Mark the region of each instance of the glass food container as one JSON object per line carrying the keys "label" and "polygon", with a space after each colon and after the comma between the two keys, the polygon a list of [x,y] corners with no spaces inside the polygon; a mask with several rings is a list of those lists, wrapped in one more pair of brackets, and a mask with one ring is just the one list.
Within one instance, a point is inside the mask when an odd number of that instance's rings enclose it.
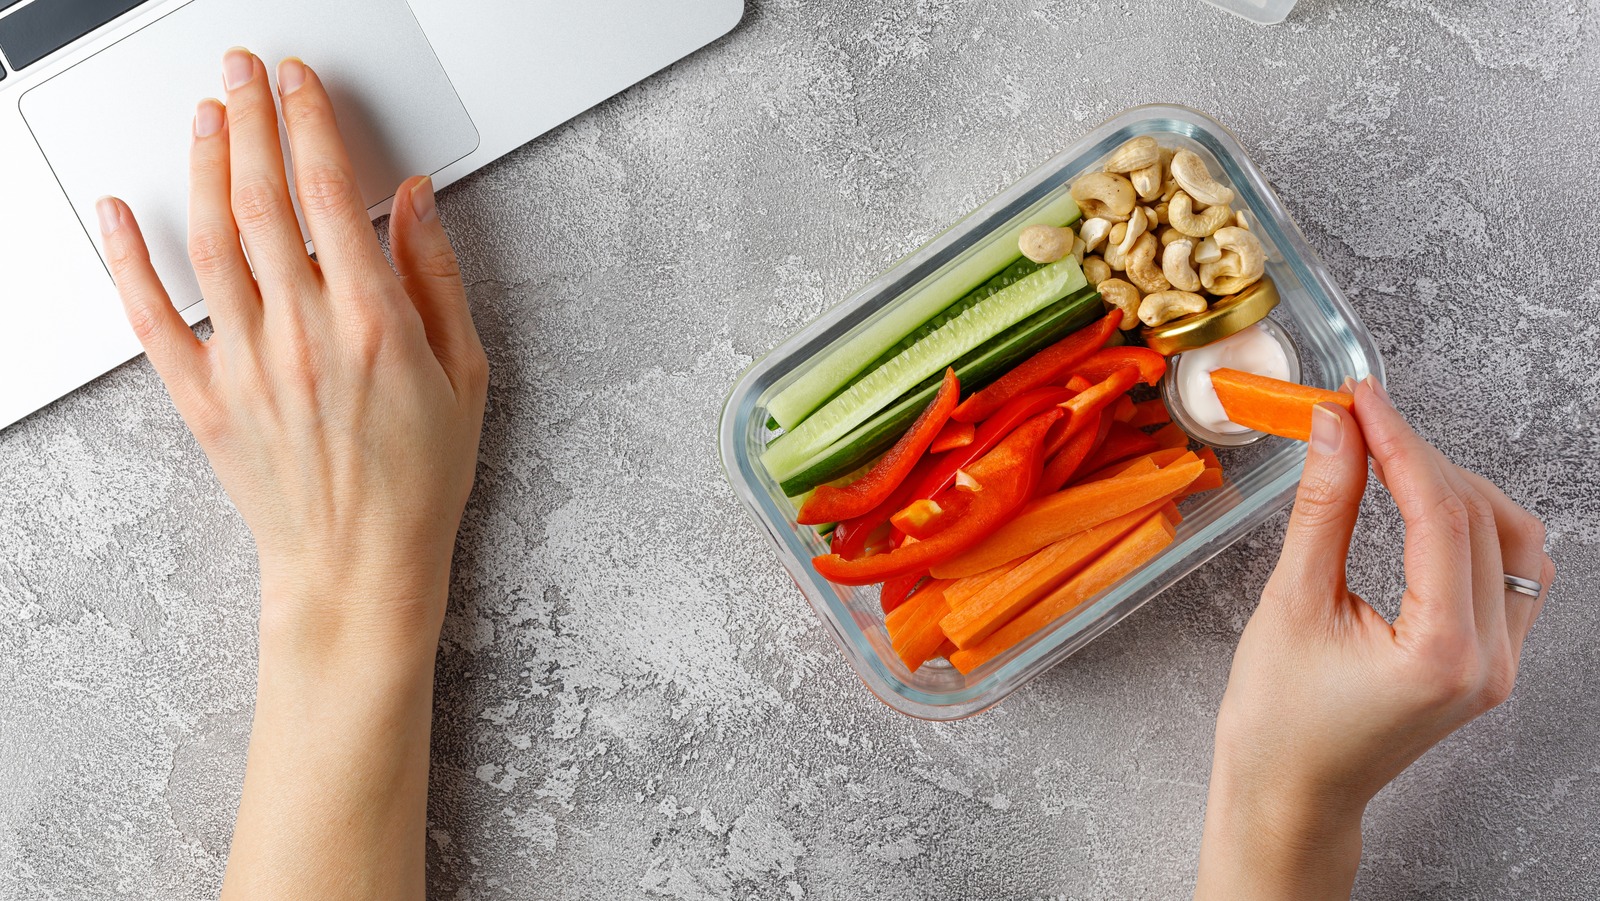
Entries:
{"label": "glass food container", "polygon": [[1382,376],[1382,363],[1370,338],[1327,271],[1235,138],[1213,118],[1183,106],[1152,105],[1132,108],[1100,126],[792,336],[750,367],[733,387],[720,425],[720,452],[734,492],[761,525],[778,556],[865,686],[887,705],[910,716],[950,721],[983,711],[1083,647],[1165,589],[1251,531],[1292,499],[1306,454],[1301,443],[1274,437],[1219,451],[1228,484],[1185,501],[1176,541],[1149,563],[1004,654],[965,676],[939,658],[910,673],[891,648],[876,586],[854,588],[832,584],[814,572],[809,559],[826,551],[826,542],[813,529],[794,523],[794,508],[758,460],[771,435],[765,404],[828,350],[882,316],[914,288],[957,266],[1026,215],[1063,195],[1076,175],[1095,168],[1116,147],[1138,135],[1153,135],[1165,146],[1194,150],[1239,194],[1234,206],[1249,210],[1254,232],[1267,249],[1267,272],[1281,297],[1272,317],[1298,350],[1300,380],[1306,384],[1335,389],[1347,377]]}

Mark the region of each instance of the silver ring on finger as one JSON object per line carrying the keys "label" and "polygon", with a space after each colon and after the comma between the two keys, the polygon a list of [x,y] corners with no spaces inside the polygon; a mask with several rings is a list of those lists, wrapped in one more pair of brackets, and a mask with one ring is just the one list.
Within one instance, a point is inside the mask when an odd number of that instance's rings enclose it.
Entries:
{"label": "silver ring on finger", "polygon": [[1523,578],[1509,574],[1503,574],[1505,589],[1537,599],[1542,594],[1543,588],[1542,584],[1537,581]]}

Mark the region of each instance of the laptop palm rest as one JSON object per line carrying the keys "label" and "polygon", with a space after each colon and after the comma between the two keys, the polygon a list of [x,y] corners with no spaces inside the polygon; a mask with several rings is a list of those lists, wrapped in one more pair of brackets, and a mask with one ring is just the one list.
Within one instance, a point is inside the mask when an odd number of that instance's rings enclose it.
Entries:
{"label": "laptop palm rest", "polygon": [[114,194],[128,201],[141,222],[156,267],[178,307],[188,307],[201,298],[186,258],[187,164],[195,105],[201,98],[222,95],[221,60],[228,47],[245,45],[260,56],[271,71],[283,56],[305,58],[328,86],[355,163],[363,196],[374,214],[384,209],[400,182],[413,175],[434,173],[472,153],[479,143],[477,131],[405,0],[195,0],[34,88],[21,99],[21,111],[86,232],[100,247],[94,205],[100,195]]}

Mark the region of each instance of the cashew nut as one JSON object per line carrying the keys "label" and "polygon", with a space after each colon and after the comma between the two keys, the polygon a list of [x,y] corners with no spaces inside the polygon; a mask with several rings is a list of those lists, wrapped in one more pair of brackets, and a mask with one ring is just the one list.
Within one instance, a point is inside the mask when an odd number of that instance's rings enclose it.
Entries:
{"label": "cashew nut", "polygon": [[1234,223],[1238,228],[1251,229],[1250,221],[1246,210],[1240,208],[1235,214]]}
{"label": "cashew nut", "polygon": [[1200,266],[1201,280],[1206,289],[1217,295],[1228,295],[1236,293],[1258,281],[1264,273],[1265,251],[1257,238],[1247,230],[1236,227],[1220,228],[1214,237],[1222,256],[1217,260]]}
{"label": "cashew nut", "polygon": [[1190,262],[1196,239],[1179,234],[1179,237],[1166,245],[1162,254],[1162,269],[1163,273],[1172,286],[1186,292],[1198,292],[1202,285],[1200,278]]}
{"label": "cashew nut", "polygon": [[1119,272],[1124,270],[1125,266],[1126,255],[1121,252],[1120,247],[1127,233],[1127,223],[1118,223],[1109,234],[1107,244],[1102,252],[1102,256],[1106,263],[1114,270]]}
{"label": "cashew nut", "polygon": [[1095,217],[1083,220],[1079,229],[1079,235],[1084,241],[1088,252],[1093,252],[1106,238],[1115,224],[1107,219]]}
{"label": "cashew nut", "polygon": [[1155,164],[1132,171],[1128,176],[1140,199],[1147,201],[1157,198],[1161,193],[1166,180],[1165,169],[1158,160]]}
{"label": "cashew nut", "polygon": [[1129,280],[1145,293],[1151,293],[1166,290],[1171,287],[1160,266],[1154,261],[1157,254],[1158,242],[1153,234],[1146,232],[1136,241],[1132,250],[1125,255],[1125,269]]}
{"label": "cashew nut", "polygon": [[1070,228],[1057,227],[1043,224],[1035,224],[1024,229],[1019,236],[1018,242],[1021,253],[1031,261],[1044,264],[1052,263],[1062,259],[1072,252],[1073,243],[1077,236]]}
{"label": "cashew nut", "polygon": [[1112,277],[1112,271],[1109,265],[1101,258],[1097,256],[1086,256],[1082,264],[1082,269],[1088,284],[1097,286]]}
{"label": "cashew nut", "polygon": [[1103,300],[1111,307],[1121,310],[1123,315],[1120,327],[1124,330],[1133,329],[1139,322],[1140,292],[1135,286],[1121,279],[1111,278],[1099,283],[1097,288]]}
{"label": "cashew nut", "polygon": [[1154,137],[1146,135],[1133,138],[1126,142],[1110,155],[1103,168],[1107,173],[1126,173],[1146,168],[1161,162],[1161,149]]}
{"label": "cashew nut", "polygon": [[1146,233],[1149,223],[1143,207],[1135,207],[1130,219],[1126,224],[1123,237],[1117,244],[1117,253],[1125,258],[1133,248],[1140,236]]}
{"label": "cashew nut", "polygon": [[1239,255],[1232,252],[1225,252],[1220,260],[1210,263],[1202,264],[1199,270],[1202,283],[1208,291],[1215,295],[1224,296],[1237,293],[1253,284],[1261,278],[1261,274],[1249,275],[1243,267]]}
{"label": "cashew nut", "polygon": [[1171,225],[1162,227],[1158,233],[1158,237],[1163,246],[1169,245],[1175,241],[1189,239],[1189,236],[1185,235]]}
{"label": "cashew nut", "polygon": [[1156,221],[1164,225],[1170,225],[1169,214],[1169,204],[1166,200],[1155,204],[1152,208],[1156,215]]}
{"label": "cashew nut", "polygon": [[1093,172],[1080,177],[1071,187],[1070,194],[1085,216],[1105,218],[1116,221],[1127,221],[1135,204],[1136,195],[1132,184],[1121,175],[1105,172]]}
{"label": "cashew nut", "polygon": [[1167,290],[1147,295],[1141,302],[1138,313],[1139,319],[1147,326],[1156,327],[1183,316],[1204,312],[1208,306],[1206,300],[1199,295],[1191,292],[1178,290]]}
{"label": "cashew nut", "polygon": [[1172,225],[1184,233],[1194,237],[1207,237],[1231,221],[1233,214],[1232,208],[1224,204],[1209,207],[1197,215],[1193,207],[1193,198],[1181,189],[1173,197],[1168,206],[1168,216]]}
{"label": "cashew nut", "polygon": [[1086,254],[1087,250],[1085,242],[1079,237],[1075,237],[1073,243],[1071,254],[1077,262],[1081,265]]}
{"label": "cashew nut", "polygon": [[1215,239],[1211,237],[1206,237],[1197,244],[1194,251],[1193,262],[1199,264],[1203,264],[1215,262],[1221,259],[1222,252]]}
{"label": "cashew nut", "polygon": [[1235,196],[1233,190],[1215,180],[1211,175],[1203,159],[1190,150],[1179,150],[1174,154],[1171,164],[1171,173],[1182,189],[1197,201],[1207,206],[1229,205]]}

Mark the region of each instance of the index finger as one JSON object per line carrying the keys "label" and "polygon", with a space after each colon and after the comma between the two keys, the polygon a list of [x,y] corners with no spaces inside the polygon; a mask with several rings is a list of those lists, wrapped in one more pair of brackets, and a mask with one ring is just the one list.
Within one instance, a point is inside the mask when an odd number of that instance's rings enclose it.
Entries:
{"label": "index finger", "polygon": [[1471,522],[1468,506],[1453,489],[1443,469],[1443,457],[1407,424],[1376,380],[1369,376],[1356,390],[1355,413],[1372,456],[1384,472],[1387,486],[1406,525],[1404,560],[1407,585],[1395,626],[1397,634],[1416,629],[1423,634],[1447,634],[1471,640],[1474,634],[1473,593],[1470,549]]}
{"label": "index finger", "polygon": [[377,266],[388,272],[327,91],[314,71],[300,60],[292,57],[280,62],[278,80],[285,125],[289,140],[298,198],[324,275],[334,282],[366,276]]}

